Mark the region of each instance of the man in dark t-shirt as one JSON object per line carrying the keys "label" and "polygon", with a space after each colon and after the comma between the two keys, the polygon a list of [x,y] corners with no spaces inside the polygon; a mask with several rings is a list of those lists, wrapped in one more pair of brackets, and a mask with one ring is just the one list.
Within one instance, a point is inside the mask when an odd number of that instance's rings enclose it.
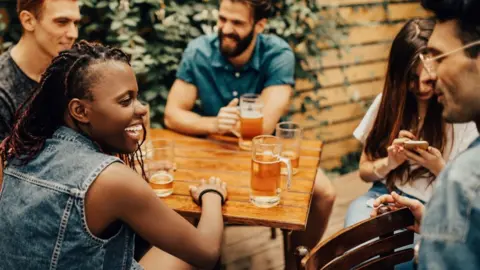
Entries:
{"label": "man in dark t-shirt", "polygon": [[9,50],[1,55],[0,56],[0,140],[4,139],[8,134],[12,127],[15,111],[28,97],[31,91],[38,83],[27,76],[18,66],[12,58]]}
{"label": "man in dark t-shirt", "polygon": [[70,49],[78,36],[77,25],[80,19],[79,4],[77,0],[54,0],[37,1],[17,0],[17,11],[23,31],[20,41],[14,47],[0,55],[0,142],[8,135],[14,123],[15,112],[19,107],[29,96],[33,89],[40,81],[41,75],[60,51]]}

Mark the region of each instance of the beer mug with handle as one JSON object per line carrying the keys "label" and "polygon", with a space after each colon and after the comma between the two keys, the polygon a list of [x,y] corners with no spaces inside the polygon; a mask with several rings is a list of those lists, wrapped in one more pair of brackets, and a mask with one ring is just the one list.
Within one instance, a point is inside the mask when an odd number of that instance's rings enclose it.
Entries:
{"label": "beer mug with handle", "polygon": [[282,143],[279,137],[267,135],[262,135],[253,138],[252,143],[251,180],[250,178],[250,199],[251,203],[258,207],[267,208],[275,206],[279,204],[282,187],[281,164],[284,163],[287,169],[287,189],[290,189],[292,174],[291,162],[289,158],[285,158],[281,156],[282,150]]}
{"label": "beer mug with handle", "polygon": [[256,136],[263,134],[263,109],[264,105],[258,94],[245,94],[240,97],[240,135],[239,145],[240,149],[247,150],[247,151],[251,150],[252,139]]}

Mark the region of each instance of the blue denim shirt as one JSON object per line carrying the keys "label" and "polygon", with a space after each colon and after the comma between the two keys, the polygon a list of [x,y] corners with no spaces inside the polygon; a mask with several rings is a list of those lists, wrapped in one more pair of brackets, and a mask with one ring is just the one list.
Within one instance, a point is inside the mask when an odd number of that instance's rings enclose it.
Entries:
{"label": "blue denim shirt", "polygon": [[69,128],[61,127],[47,140],[43,149],[34,159],[23,165],[17,160],[10,161],[4,171],[2,191],[0,195],[0,269],[21,269],[25,270],[50,269],[143,269],[133,260],[134,242],[135,234],[126,224],[110,239],[99,239],[88,230],[85,213],[85,196],[92,183],[105,168],[114,162],[121,162],[118,158],[101,153],[93,142]]}
{"label": "blue denim shirt", "polygon": [[288,43],[275,35],[257,35],[254,53],[248,63],[238,70],[220,53],[218,35],[202,35],[190,42],[183,55],[177,74],[177,78],[196,86],[201,104],[201,109],[198,113],[204,116],[216,116],[221,108],[227,105],[233,99],[247,93],[261,93],[266,87],[277,85],[294,85],[295,57]]}
{"label": "blue denim shirt", "polygon": [[480,138],[476,139],[466,151],[462,153],[444,169],[437,179],[438,183],[433,196],[427,206],[421,229],[421,243],[419,251],[418,265],[419,269],[480,269]]}

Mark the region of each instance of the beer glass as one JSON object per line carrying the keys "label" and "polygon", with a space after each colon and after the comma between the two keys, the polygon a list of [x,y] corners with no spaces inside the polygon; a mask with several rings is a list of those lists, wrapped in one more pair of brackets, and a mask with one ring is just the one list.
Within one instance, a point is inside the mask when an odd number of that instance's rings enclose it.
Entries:
{"label": "beer glass", "polygon": [[252,139],[256,136],[263,134],[263,102],[259,99],[259,95],[255,94],[245,94],[240,97],[240,132],[239,147],[244,150],[251,150],[252,143]]}
{"label": "beer glass", "polygon": [[251,203],[258,207],[267,208],[276,206],[280,201],[280,196],[282,188],[281,163],[285,163],[287,170],[287,189],[290,189],[291,183],[291,166],[290,159],[281,156],[282,148],[282,144],[280,138],[269,135],[262,135],[254,138],[252,142],[252,155],[251,168],[250,191],[250,199]]}
{"label": "beer glass", "polygon": [[173,166],[174,162],[174,142],[170,140],[161,139],[151,141],[151,145],[147,145],[146,155],[144,162],[144,166],[148,179],[149,184],[158,197],[165,197],[171,195],[173,192],[173,179],[174,181],[173,168],[166,170],[166,164]]}
{"label": "beer glass", "polygon": [[[298,171],[300,155],[301,139],[302,141],[303,131],[299,124],[292,122],[282,122],[277,124],[276,129],[276,136],[280,138],[282,142],[283,146],[281,156],[290,159],[292,167],[292,174],[295,175]],[[282,175],[286,175],[287,171],[285,166],[282,166]]]}

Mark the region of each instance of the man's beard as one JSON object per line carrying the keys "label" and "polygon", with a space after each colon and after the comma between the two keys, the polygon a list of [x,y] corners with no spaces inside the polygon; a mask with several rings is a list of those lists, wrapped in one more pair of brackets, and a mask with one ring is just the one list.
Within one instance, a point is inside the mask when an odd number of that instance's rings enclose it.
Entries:
{"label": "man's beard", "polygon": [[[220,44],[220,51],[224,56],[228,58],[232,58],[236,57],[240,55],[248,48],[252,41],[254,36],[254,29],[252,26],[252,29],[248,35],[244,38],[242,39],[236,34],[232,34],[224,35],[220,28],[218,31],[218,33]],[[233,48],[224,48],[223,45],[223,39],[228,37],[236,41],[236,46]]]}

